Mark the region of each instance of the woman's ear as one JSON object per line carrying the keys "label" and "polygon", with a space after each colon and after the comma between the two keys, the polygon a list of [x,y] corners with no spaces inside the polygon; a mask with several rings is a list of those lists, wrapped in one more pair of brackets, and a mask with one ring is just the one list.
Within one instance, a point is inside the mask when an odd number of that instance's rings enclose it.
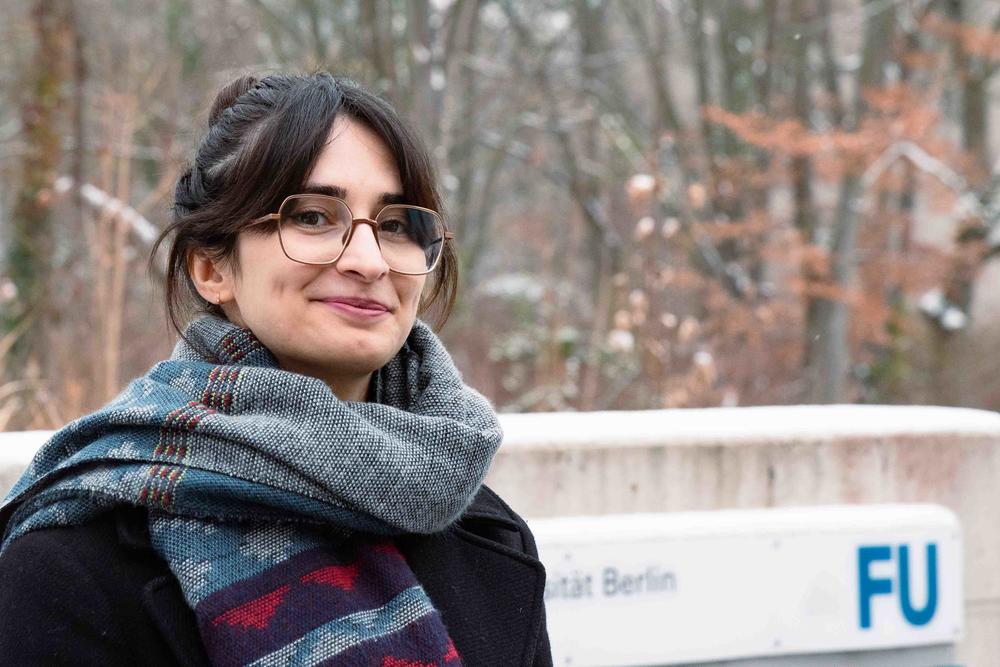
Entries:
{"label": "woman's ear", "polygon": [[193,250],[188,253],[187,264],[188,272],[197,290],[202,297],[211,303],[221,305],[232,299],[234,294],[234,284],[230,268],[224,261],[212,259],[204,251]]}

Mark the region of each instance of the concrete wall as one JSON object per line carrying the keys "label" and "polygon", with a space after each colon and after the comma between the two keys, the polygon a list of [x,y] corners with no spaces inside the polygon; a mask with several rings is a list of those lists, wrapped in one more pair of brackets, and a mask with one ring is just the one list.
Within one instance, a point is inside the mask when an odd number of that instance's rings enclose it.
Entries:
{"label": "concrete wall", "polygon": [[950,507],[961,519],[965,546],[965,638],[959,645],[958,663],[972,666],[1000,664],[1000,497],[1000,414],[976,410],[909,406],[792,406],[780,407],[593,413],[502,415],[506,439],[486,481],[526,518],[642,511],[670,511],[849,503],[932,502]]}

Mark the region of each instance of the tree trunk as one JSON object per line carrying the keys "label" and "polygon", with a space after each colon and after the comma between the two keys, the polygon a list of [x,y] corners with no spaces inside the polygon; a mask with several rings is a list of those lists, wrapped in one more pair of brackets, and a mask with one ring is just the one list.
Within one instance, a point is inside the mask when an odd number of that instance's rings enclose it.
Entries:
{"label": "tree trunk", "polygon": [[[988,157],[989,117],[987,110],[987,87],[990,70],[980,59],[969,57],[957,34],[953,41],[952,49],[955,71],[960,73],[961,131],[963,149],[973,158],[977,173],[973,175],[972,182],[983,181],[989,175],[990,165]],[[948,0],[945,4],[949,18],[959,24],[965,23],[967,6],[963,0]]]}
{"label": "tree trunk", "polygon": [[[837,206],[831,226],[830,241],[827,249],[830,259],[829,294],[812,298],[807,305],[805,372],[806,383],[804,400],[815,403],[838,403],[851,401],[848,382],[851,365],[849,333],[850,307],[846,298],[853,286],[855,271],[857,230],[859,222],[861,187],[858,165],[848,165],[841,179]],[[867,23],[852,113],[842,117],[842,129],[850,131],[857,128],[865,108],[862,95],[865,88],[880,84],[883,78],[883,70],[895,24],[895,10],[891,8],[875,13],[872,20]],[[835,85],[835,77],[827,74],[827,86]],[[842,100],[837,100],[835,109],[847,107]],[[832,48],[824,49],[827,58],[832,57]],[[873,5],[878,0],[866,0],[866,5]],[[829,6],[825,3],[820,10],[829,11]]]}
{"label": "tree trunk", "polygon": [[428,0],[414,0],[406,4],[407,12],[408,33],[411,47],[408,51],[410,58],[408,109],[411,122],[416,125],[419,135],[427,138],[428,143],[433,146],[439,137],[439,120],[434,113],[436,98],[440,97],[440,91],[432,90],[433,39],[430,21],[431,8]]}
{"label": "tree trunk", "polygon": [[[33,65],[24,78],[24,88],[28,93],[21,109],[21,119],[26,147],[20,168],[20,182],[12,217],[10,242],[6,255],[7,269],[18,294],[14,308],[3,317],[4,333],[10,332],[26,318],[31,318],[5,360],[5,374],[8,379],[19,378],[27,374],[37,374],[39,358],[46,349],[45,328],[52,315],[47,292],[51,272],[55,232],[50,221],[51,186],[61,163],[60,122],[64,113],[64,83],[70,78],[74,42],[71,4],[37,0],[32,11],[32,20],[37,43]],[[11,424],[9,428],[18,428],[19,424]]]}
{"label": "tree trunk", "polygon": [[808,329],[814,337],[810,342],[807,372],[809,383],[807,401],[813,403],[837,403],[850,402],[848,379],[851,363],[849,339],[850,310],[846,295],[854,281],[855,246],[859,219],[860,178],[856,175],[847,175],[842,179],[830,249],[830,285],[836,292],[831,298],[816,298],[810,303]]}

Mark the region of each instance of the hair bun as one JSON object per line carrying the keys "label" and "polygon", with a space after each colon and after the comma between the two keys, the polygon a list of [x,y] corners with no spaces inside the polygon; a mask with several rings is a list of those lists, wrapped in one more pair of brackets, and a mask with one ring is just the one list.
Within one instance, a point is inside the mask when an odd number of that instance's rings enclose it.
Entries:
{"label": "hair bun", "polygon": [[214,125],[223,112],[228,108],[242,95],[251,89],[258,83],[258,79],[252,75],[245,75],[234,80],[222,88],[217,95],[212,105],[209,116],[209,126]]}

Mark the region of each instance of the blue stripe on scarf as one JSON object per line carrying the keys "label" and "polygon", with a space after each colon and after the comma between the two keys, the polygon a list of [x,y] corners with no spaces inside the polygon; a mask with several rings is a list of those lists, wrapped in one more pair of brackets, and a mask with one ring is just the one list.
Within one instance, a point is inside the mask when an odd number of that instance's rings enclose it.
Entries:
{"label": "blue stripe on scarf", "polygon": [[382,607],[351,614],[323,625],[284,647],[251,663],[252,667],[268,667],[289,665],[306,666],[316,665],[330,659],[364,641],[375,639],[396,632],[434,610],[433,604],[420,586],[413,586],[403,591]]}

